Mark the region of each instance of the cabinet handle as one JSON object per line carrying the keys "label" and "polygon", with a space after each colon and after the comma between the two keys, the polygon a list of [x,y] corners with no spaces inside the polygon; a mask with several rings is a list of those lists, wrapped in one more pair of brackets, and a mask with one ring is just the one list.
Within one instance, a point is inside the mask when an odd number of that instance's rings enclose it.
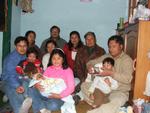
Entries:
{"label": "cabinet handle", "polygon": [[133,69],[135,72],[136,68],[136,57],[133,61]]}

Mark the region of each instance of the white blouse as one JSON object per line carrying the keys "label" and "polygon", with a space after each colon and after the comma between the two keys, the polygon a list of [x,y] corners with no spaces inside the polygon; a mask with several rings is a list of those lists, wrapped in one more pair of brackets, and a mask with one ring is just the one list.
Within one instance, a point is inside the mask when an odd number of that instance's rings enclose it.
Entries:
{"label": "white blouse", "polygon": [[43,57],[42,60],[43,69],[44,71],[48,68],[47,67],[49,60],[50,57],[50,53],[46,53]]}

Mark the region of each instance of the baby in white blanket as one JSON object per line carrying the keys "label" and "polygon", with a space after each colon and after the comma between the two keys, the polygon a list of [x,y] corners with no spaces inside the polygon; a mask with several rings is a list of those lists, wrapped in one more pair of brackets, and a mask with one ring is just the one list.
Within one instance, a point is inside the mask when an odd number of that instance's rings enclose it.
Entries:
{"label": "baby in white blanket", "polygon": [[89,92],[92,93],[96,90],[94,89],[97,88],[101,90],[104,94],[108,94],[109,93],[113,90],[117,89],[118,87],[118,82],[115,80],[110,76],[103,76],[105,77],[101,76],[98,76],[98,73],[103,71],[102,68],[106,70],[113,70],[114,64],[114,60],[112,58],[108,57],[104,59],[102,63],[96,64],[93,68],[93,73],[91,74],[88,73],[88,75],[85,81],[88,82],[92,82],[92,83],[89,89]]}
{"label": "baby in white blanket", "polygon": [[[108,57],[104,59],[102,63],[99,63],[95,65],[94,66],[92,69],[92,73],[88,73],[87,77],[83,85],[88,86],[87,92],[84,88],[82,89],[81,89],[83,93],[83,97],[86,102],[94,108],[96,108],[101,105],[101,104],[106,102],[108,101],[106,97],[105,99],[105,94],[109,94],[112,90],[116,90],[118,87],[118,82],[115,80],[110,76],[100,76],[99,73],[104,71],[102,70],[112,71],[114,68],[114,60],[112,58]],[[100,97],[102,98],[99,98]]]}
{"label": "baby in white blanket", "polygon": [[35,74],[34,73],[33,79],[30,81],[29,86],[30,87],[34,86],[35,84],[40,82],[40,84],[43,88],[45,90],[40,91],[41,95],[45,96],[46,97],[50,96],[51,92],[52,93],[60,94],[65,88],[66,90],[66,85],[63,79],[57,78],[51,78],[41,77],[43,76],[39,73]]}
{"label": "baby in white blanket", "polygon": [[[63,79],[57,78],[51,78],[41,77],[43,76],[39,73],[35,74],[34,73],[33,79],[30,81],[29,86],[30,87],[34,86],[35,84],[40,82],[40,84],[43,88],[45,90],[41,91],[40,90],[41,95],[45,97],[47,97],[51,95],[51,93],[54,93],[59,94],[64,90],[66,89],[66,85]],[[61,108],[61,113],[76,113],[75,104],[74,106],[74,101],[71,95],[68,96],[61,99],[65,102]]]}

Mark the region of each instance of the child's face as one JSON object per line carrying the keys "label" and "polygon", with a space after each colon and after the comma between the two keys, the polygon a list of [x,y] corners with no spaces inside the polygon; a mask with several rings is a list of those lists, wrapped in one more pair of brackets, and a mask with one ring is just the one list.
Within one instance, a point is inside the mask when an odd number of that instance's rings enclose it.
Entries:
{"label": "child's face", "polygon": [[58,55],[60,54],[54,54],[52,58],[52,64],[55,66],[62,66],[63,62],[63,58]]}
{"label": "child's face", "polygon": [[56,46],[52,43],[50,43],[47,45],[47,49],[48,53],[51,53],[52,51],[55,47]]}
{"label": "child's face", "polygon": [[111,70],[113,66],[109,63],[107,62],[106,61],[103,65],[104,68],[110,70]]}
{"label": "child's face", "polygon": [[36,59],[36,55],[34,53],[30,53],[29,55],[28,53],[28,58],[27,58],[29,62],[34,62]]}

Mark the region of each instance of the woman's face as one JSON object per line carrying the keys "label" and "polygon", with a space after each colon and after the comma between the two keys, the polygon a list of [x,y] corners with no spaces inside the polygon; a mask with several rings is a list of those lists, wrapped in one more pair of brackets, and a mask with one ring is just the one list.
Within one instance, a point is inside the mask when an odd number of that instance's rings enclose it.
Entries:
{"label": "woman's face", "polygon": [[58,55],[60,54],[54,54],[52,58],[52,64],[55,66],[62,66],[63,62],[63,58],[60,56]]}
{"label": "woman's face", "polygon": [[70,38],[71,42],[75,48],[77,46],[79,42],[79,38],[77,34],[72,34]]}
{"label": "woman's face", "polygon": [[47,52],[49,53],[53,52],[52,51],[55,47],[56,46],[52,43],[48,43],[47,46]]}
{"label": "woman's face", "polygon": [[30,55],[29,53],[27,58],[29,62],[34,62],[36,59],[36,55],[34,53],[30,53]]}
{"label": "woman's face", "polygon": [[93,47],[94,46],[96,42],[95,43],[95,38],[91,35],[87,35],[85,39],[86,46],[91,47]]}
{"label": "woman's face", "polygon": [[36,38],[34,34],[32,33],[30,33],[27,38],[29,45],[31,45],[35,43],[35,38]]}

